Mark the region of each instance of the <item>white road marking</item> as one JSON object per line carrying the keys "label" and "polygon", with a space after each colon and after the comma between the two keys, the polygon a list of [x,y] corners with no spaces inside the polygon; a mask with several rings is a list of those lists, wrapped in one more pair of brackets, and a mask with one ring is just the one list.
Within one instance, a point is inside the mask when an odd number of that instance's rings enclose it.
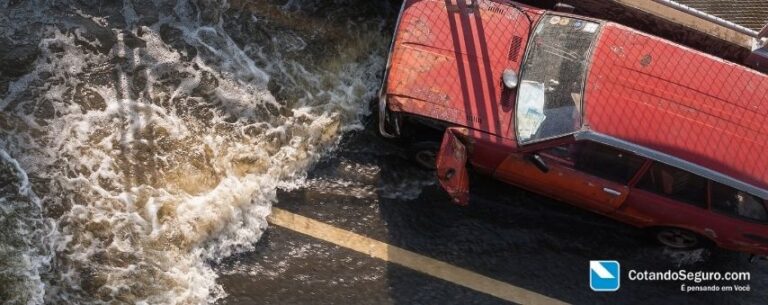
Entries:
{"label": "white road marking", "polygon": [[323,223],[313,219],[273,207],[272,213],[267,220],[272,224],[347,248],[385,261],[394,263],[432,276],[459,285],[508,301],[520,304],[568,304],[559,300],[503,282],[494,279],[444,262],[373,239]]}

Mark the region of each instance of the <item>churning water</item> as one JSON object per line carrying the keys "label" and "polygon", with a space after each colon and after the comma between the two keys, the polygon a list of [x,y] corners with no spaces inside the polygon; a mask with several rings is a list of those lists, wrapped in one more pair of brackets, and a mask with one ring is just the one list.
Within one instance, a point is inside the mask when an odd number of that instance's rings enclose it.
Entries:
{"label": "churning water", "polygon": [[223,2],[212,0],[165,2],[149,0],[102,1],[80,0],[64,1],[0,0],[0,300],[9,304],[89,304],[93,303],[186,304],[212,303],[226,295],[209,263],[250,248],[261,237],[277,189],[299,185],[309,167],[323,154],[334,148],[342,132],[359,127],[359,121],[377,90],[389,40],[389,4],[359,0],[272,0]]}

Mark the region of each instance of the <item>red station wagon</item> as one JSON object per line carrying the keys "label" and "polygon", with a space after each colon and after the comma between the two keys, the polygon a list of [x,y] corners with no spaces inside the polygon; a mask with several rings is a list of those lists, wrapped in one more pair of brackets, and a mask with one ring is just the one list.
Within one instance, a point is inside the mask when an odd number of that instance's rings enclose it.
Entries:
{"label": "red station wagon", "polygon": [[639,227],[652,229],[659,242],[674,249],[690,249],[713,243],[723,248],[768,256],[768,214],[765,207],[768,196],[768,101],[768,76],[755,71],[618,24],[565,13],[548,11],[501,0],[406,0],[400,14],[378,105],[380,133],[386,137],[397,137],[412,143],[414,159],[435,168],[441,185],[459,205],[469,203],[468,165],[497,179]]}

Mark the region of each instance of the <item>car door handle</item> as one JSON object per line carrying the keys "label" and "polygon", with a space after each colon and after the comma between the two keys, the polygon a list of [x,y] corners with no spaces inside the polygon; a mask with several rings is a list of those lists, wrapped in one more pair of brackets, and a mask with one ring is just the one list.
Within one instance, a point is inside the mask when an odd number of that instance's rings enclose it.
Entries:
{"label": "car door handle", "polygon": [[614,196],[621,196],[622,193],[619,191],[609,188],[606,187],[602,189],[604,192]]}

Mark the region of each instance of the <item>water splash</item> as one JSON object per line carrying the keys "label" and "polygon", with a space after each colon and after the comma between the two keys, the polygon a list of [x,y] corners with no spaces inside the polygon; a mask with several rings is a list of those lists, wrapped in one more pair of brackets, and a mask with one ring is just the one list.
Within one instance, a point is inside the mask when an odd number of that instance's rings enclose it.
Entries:
{"label": "water splash", "polygon": [[5,172],[14,173],[13,186],[2,190],[2,230],[18,236],[0,243],[3,261],[25,258],[1,279],[17,304],[63,303],[90,304],[104,303],[179,304],[212,303],[226,295],[207,262],[249,249],[261,237],[276,189],[293,185],[321,155],[334,148],[342,131],[359,128],[358,121],[376,90],[388,38],[381,35],[382,19],[347,18],[359,9],[342,2],[302,1],[252,3],[205,1],[156,2],[127,0],[114,5],[97,2],[0,2],[9,12],[1,16],[0,36],[15,46],[35,46],[32,60],[15,60],[17,76],[1,80],[0,149]]}
{"label": "water splash", "polygon": [[50,264],[49,250],[51,235],[53,231],[53,224],[42,216],[42,210],[41,201],[32,190],[28,176],[15,159],[9,155],[4,150],[0,150],[0,194],[0,238],[0,247],[0,276],[0,300],[12,304],[38,304],[43,302],[45,287],[41,274]]}

